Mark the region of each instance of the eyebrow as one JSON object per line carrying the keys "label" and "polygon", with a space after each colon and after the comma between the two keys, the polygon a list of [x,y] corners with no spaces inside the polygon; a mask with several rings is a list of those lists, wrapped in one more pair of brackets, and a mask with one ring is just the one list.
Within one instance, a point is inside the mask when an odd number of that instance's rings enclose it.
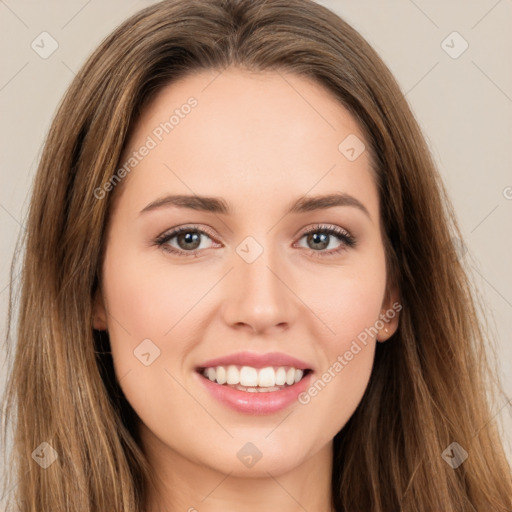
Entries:
{"label": "eyebrow", "polygon": [[[148,204],[140,213],[144,213],[166,207],[174,207],[185,208],[218,214],[231,215],[233,213],[227,202],[223,198],[192,195],[166,195]],[[371,219],[370,215],[366,207],[357,198],[345,193],[334,193],[323,195],[306,197],[306,195],[298,199],[291,204],[285,214],[295,214],[304,213],[336,207],[343,206],[355,207],[364,213]]]}

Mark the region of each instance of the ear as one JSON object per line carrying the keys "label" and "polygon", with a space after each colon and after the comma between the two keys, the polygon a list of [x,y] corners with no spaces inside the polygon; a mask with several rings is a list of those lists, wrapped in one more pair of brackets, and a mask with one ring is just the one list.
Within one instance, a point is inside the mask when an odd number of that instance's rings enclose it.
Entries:
{"label": "ear", "polygon": [[379,327],[379,331],[377,335],[377,341],[384,342],[388,340],[397,330],[399,322],[399,313],[402,308],[399,292],[397,286],[393,286],[388,288],[383,302],[379,318],[376,322],[376,326]]}
{"label": "ear", "polygon": [[107,330],[107,316],[103,298],[100,288],[97,289],[93,302],[93,328],[97,330],[103,331]]}

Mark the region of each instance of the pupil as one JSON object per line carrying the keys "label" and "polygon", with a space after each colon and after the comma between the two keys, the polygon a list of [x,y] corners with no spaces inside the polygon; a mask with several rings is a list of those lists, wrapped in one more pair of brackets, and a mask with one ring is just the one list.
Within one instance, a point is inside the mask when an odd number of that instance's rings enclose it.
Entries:
{"label": "pupil", "polygon": [[327,247],[328,245],[328,239],[329,235],[325,233],[315,233],[309,236],[310,241],[312,239],[315,244],[320,244],[320,247],[315,247],[318,248],[323,249]]}
{"label": "pupil", "polygon": [[[193,249],[197,248],[200,244],[200,237],[198,233],[190,232],[189,232],[182,234],[178,235],[178,243],[182,240],[184,239],[185,243],[185,247],[183,248]],[[196,244],[192,247],[190,247],[190,244]]]}

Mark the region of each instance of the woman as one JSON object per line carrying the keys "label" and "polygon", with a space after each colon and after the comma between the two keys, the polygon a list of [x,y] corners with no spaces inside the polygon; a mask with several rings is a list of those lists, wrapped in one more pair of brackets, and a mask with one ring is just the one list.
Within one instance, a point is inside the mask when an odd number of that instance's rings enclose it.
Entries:
{"label": "woman", "polygon": [[8,385],[6,413],[15,427],[12,477],[20,510],[127,511],[227,510],[394,511],[503,511],[512,509],[512,479],[486,393],[494,390],[468,279],[456,257],[453,237],[462,238],[445,192],[414,118],[389,70],[359,34],[330,11],[308,0],[254,2],[247,0],[167,0],[142,10],[114,31],[93,54],[72,83],[52,124],[37,173],[27,228],[16,354]]}

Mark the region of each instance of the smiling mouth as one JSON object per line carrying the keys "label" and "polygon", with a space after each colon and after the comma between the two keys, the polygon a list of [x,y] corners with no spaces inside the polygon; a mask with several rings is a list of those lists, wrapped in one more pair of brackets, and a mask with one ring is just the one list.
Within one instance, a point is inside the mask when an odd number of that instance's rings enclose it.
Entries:
{"label": "smiling mouth", "polygon": [[299,369],[289,366],[270,366],[263,368],[256,368],[248,366],[232,365],[203,368],[205,367],[201,367],[196,370],[201,376],[219,385],[233,388],[241,391],[252,392],[273,392],[282,390],[291,387],[299,382],[313,370],[309,369]]}

